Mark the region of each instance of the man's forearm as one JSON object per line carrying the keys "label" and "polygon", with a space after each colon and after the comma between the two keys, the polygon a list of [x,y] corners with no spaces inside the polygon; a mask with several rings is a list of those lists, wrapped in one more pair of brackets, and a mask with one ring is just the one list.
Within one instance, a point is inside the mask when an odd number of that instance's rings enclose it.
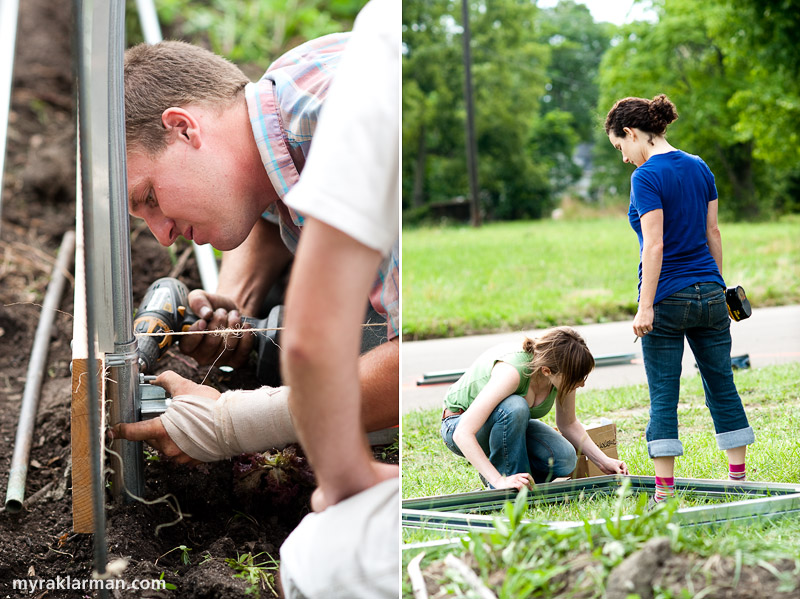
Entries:
{"label": "man's forearm", "polygon": [[362,401],[361,410],[361,417],[366,431],[373,431],[397,425],[399,421],[399,338],[395,338],[373,349],[360,357],[359,362],[359,377]]}
{"label": "man's forearm", "polygon": [[277,226],[260,218],[247,238],[239,247],[223,253],[217,292],[233,299],[244,315],[258,315],[263,299],[284,270],[293,256],[283,243]]}
{"label": "man's forearm", "polygon": [[359,369],[359,352],[364,298],[372,284],[381,256],[333,228],[309,218],[305,224],[287,295],[282,367],[285,381],[290,387],[290,407],[296,430],[328,503],[334,504],[377,483],[361,420]]}

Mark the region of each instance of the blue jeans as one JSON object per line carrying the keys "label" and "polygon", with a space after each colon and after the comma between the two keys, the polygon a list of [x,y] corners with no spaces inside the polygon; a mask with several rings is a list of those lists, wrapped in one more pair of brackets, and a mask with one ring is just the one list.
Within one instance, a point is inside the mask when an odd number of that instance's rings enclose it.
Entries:
{"label": "blue jeans", "polygon": [[[530,419],[530,409],[525,399],[518,395],[511,395],[498,404],[476,435],[477,441],[490,461],[503,476],[519,473],[529,472],[537,483],[546,482],[560,476],[567,476],[574,470],[577,460],[576,452],[572,444],[551,427],[535,419]],[[463,457],[462,453],[453,440],[453,435],[462,415],[454,415],[443,420],[441,426],[441,435],[447,447],[456,454]]]}
{"label": "blue jeans", "polygon": [[651,458],[683,455],[683,447],[678,437],[678,420],[677,416],[684,337],[687,339],[701,374],[706,400],[714,424],[718,446],[722,451],[754,443],[755,439],[733,380],[730,356],[731,345],[730,324],[723,288],[718,283],[700,283],[688,287],[655,304],[653,330],[642,338],[642,347],[650,397],[650,419],[646,431],[648,452]]}

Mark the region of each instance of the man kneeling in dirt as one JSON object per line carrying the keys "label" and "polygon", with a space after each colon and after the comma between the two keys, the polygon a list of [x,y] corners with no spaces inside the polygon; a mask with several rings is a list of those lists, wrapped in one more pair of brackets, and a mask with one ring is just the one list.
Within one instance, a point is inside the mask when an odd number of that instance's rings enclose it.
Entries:
{"label": "man kneeling in dirt", "polygon": [[[238,67],[204,49],[180,42],[139,45],[125,52],[125,96],[129,208],[132,215],[143,218],[162,245],[171,245],[180,236],[224,250],[217,294],[194,290],[189,297],[191,309],[200,317],[190,332],[241,327],[240,314],[257,314],[266,295],[291,260],[305,223],[304,216],[283,201],[291,188],[299,181],[315,132],[317,120],[351,34],[333,34],[307,42],[275,61],[258,83],[250,83]],[[185,396],[158,419],[122,426],[115,432],[123,438],[146,441],[180,463],[217,460],[246,451],[259,451],[298,440],[289,412],[286,388],[220,394],[169,372],[156,380],[174,397]],[[399,328],[398,245],[396,241],[378,268],[372,287],[365,292],[376,311],[386,316],[388,341],[361,356],[359,366],[363,426],[369,432],[398,424]],[[204,364],[241,366],[250,356],[254,336],[193,335],[181,338],[180,349]],[[347,216],[358,223],[365,218],[365,211],[360,206]],[[346,133],[340,143],[348,143],[350,135]]]}
{"label": "man kneeling in dirt", "polygon": [[[300,240],[287,294],[282,368],[290,390],[288,407],[285,388],[220,393],[167,372],[157,379],[174,395],[171,407],[161,418],[169,434],[148,438],[150,422],[117,425],[114,435],[133,440],[144,440],[185,462],[209,461],[292,442],[297,434],[319,482],[311,501],[314,513],[307,515],[281,547],[281,583],[287,599],[390,598],[399,597],[399,468],[374,461],[364,433],[371,396],[377,392],[397,418],[399,377],[390,352],[387,359],[393,369],[359,356],[364,296],[374,284],[375,273],[399,242],[399,4],[391,0],[373,0],[361,11],[326,106],[302,179],[281,206],[302,212],[305,232]],[[192,121],[183,113],[179,130],[168,134],[173,142],[189,145],[176,154],[176,162],[205,146],[203,139],[190,140],[220,117],[207,114]],[[149,198],[160,189],[158,184],[148,183],[145,197],[158,210],[157,200]],[[203,241],[225,239],[226,228],[216,238],[199,228],[194,231]],[[387,343],[383,351],[396,349],[396,341]],[[381,385],[369,385],[377,377]]]}

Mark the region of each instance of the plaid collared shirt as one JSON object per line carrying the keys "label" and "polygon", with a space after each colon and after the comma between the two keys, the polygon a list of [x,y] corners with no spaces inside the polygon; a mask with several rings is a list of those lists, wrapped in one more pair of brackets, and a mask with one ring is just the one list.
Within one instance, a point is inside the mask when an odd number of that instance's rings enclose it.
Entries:
{"label": "plaid collared shirt", "polygon": [[[259,82],[246,84],[245,94],[252,131],[260,153],[264,167],[279,198],[262,216],[279,226],[282,239],[289,250],[295,254],[304,216],[284,204],[283,198],[298,181],[308,153],[320,111],[342,53],[350,36],[349,32],[328,35],[305,43],[291,50],[272,63]],[[387,334],[389,339],[399,336],[399,247],[397,243],[382,264],[369,299],[376,310],[387,316]]]}

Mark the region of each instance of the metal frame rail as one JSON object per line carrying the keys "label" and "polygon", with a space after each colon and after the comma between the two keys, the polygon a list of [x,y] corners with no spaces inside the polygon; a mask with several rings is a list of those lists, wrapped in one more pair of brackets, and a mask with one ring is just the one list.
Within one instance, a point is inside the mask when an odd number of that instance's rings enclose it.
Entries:
{"label": "metal frame rail", "polygon": [[[719,504],[690,507],[677,510],[676,521],[688,526],[712,525],[716,523],[780,517],[789,514],[800,514],[800,484],[749,482],[745,483],[700,479],[675,479],[676,490],[711,499],[729,499],[735,495],[743,499]],[[402,502],[401,518],[403,527],[463,533],[491,529],[499,516],[484,514],[501,510],[508,501],[515,501],[517,490],[506,489],[407,499]],[[654,477],[640,476],[623,477],[614,475],[536,485],[526,500],[529,506],[565,501],[592,494],[615,495],[626,477],[630,482],[632,490],[651,494],[654,488]],[[550,528],[559,529],[585,526],[584,521],[552,521],[542,523]],[[404,549],[445,544],[458,540],[446,541],[438,540],[431,543],[408,544]],[[591,528],[605,525],[604,519],[589,520]],[[638,517],[629,515],[621,517],[623,521]]]}

